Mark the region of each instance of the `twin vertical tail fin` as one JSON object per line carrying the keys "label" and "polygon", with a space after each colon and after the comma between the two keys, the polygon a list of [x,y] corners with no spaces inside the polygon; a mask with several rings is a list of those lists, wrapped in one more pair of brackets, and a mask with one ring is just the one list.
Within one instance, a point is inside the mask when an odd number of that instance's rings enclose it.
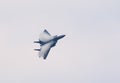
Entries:
{"label": "twin vertical tail fin", "polygon": [[36,51],[40,51],[42,49],[33,49]]}
{"label": "twin vertical tail fin", "polygon": [[40,43],[40,41],[34,41],[34,43]]}
{"label": "twin vertical tail fin", "polygon": [[42,45],[46,44],[47,43],[42,41],[38,40],[40,41],[34,41],[34,43],[38,43]]}

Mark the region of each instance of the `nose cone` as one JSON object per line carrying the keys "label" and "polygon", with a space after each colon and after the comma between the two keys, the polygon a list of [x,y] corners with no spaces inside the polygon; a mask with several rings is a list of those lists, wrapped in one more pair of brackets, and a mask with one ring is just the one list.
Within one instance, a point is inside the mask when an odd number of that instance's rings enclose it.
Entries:
{"label": "nose cone", "polygon": [[57,39],[61,39],[61,38],[65,37],[65,35],[61,35],[57,37]]}
{"label": "nose cone", "polygon": [[60,35],[60,39],[61,38],[65,37],[65,35]]}

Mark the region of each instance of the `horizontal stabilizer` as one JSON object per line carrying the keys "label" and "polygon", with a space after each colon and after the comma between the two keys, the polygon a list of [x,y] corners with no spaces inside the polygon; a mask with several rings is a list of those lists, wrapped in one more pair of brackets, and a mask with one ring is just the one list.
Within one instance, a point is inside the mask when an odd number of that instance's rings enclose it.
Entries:
{"label": "horizontal stabilizer", "polygon": [[36,51],[40,51],[42,49],[33,49]]}

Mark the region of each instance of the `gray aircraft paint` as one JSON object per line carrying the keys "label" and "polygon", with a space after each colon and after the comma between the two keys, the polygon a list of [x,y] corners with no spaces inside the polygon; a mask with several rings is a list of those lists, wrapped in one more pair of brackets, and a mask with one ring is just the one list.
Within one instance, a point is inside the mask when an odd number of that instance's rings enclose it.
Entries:
{"label": "gray aircraft paint", "polygon": [[34,43],[36,43],[40,44],[41,48],[42,49],[34,49],[35,51],[39,51],[39,57],[43,57],[43,59],[46,59],[51,48],[55,46],[58,40],[64,37],[66,35],[59,35],[61,36],[54,35],[56,36],[51,36],[51,34],[46,30],[45,30],[40,34],[39,41],[34,41]]}

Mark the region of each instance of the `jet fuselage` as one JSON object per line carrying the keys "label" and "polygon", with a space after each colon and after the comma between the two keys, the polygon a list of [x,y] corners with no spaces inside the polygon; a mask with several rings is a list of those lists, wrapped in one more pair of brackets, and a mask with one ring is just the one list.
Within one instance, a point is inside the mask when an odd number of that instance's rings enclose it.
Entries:
{"label": "jet fuselage", "polygon": [[58,40],[64,37],[65,37],[65,35],[61,35],[57,36],[58,35],[52,36],[51,35],[47,30],[44,30],[40,35],[39,40],[38,41],[34,41],[34,43],[36,43],[40,44],[40,47],[42,48],[38,49],[34,49],[35,51],[39,51],[39,57],[43,57],[43,59],[46,59],[51,48],[55,46]]}
{"label": "jet fuselage", "polygon": [[51,47],[54,47],[59,39],[61,39],[61,38],[65,37],[65,35],[62,35],[58,36],[54,36],[54,38],[46,42],[42,42],[41,40],[33,42],[36,43],[38,43],[42,46],[43,45],[51,42]]}

